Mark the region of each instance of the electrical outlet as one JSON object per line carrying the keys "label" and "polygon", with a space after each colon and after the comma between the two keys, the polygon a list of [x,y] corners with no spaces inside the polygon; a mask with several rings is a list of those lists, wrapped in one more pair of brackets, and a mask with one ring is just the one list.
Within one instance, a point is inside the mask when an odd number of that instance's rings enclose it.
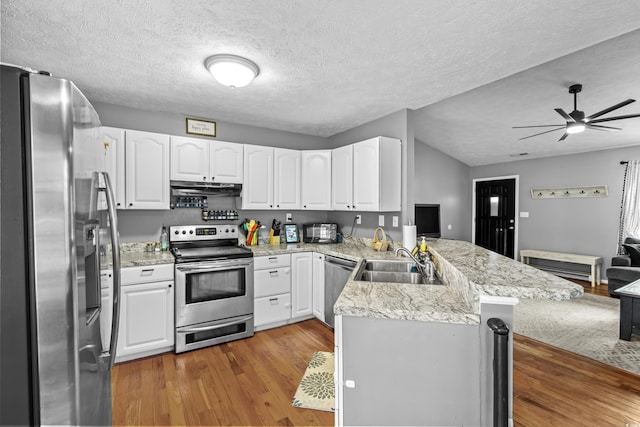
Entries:
{"label": "electrical outlet", "polygon": [[379,215],[379,219],[378,224],[380,227],[383,227],[385,222],[385,218],[384,215]]}
{"label": "electrical outlet", "polygon": [[286,221],[287,223],[291,223],[292,221],[292,213],[286,213]]}
{"label": "electrical outlet", "polygon": [[356,217],[356,224],[361,224],[362,218],[360,214],[357,214]]}
{"label": "electrical outlet", "polygon": [[393,227],[397,227],[399,226],[398,217],[399,216],[393,216],[392,219],[392,223]]}

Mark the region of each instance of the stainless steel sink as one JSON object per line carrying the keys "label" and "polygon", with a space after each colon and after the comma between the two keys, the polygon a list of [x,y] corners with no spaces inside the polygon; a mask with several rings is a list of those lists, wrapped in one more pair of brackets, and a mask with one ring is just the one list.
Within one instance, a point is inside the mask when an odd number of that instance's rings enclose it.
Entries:
{"label": "stainless steel sink", "polygon": [[364,269],[369,271],[390,272],[407,272],[416,271],[413,262],[402,261],[382,260],[376,260],[372,261],[366,261]]}
{"label": "stainless steel sink", "polygon": [[413,262],[409,261],[381,260],[374,260],[372,261],[365,261],[358,276],[358,280],[376,282],[400,283],[415,284],[442,285],[443,283],[436,274],[434,281],[429,281],[420,273],[415,270]]}

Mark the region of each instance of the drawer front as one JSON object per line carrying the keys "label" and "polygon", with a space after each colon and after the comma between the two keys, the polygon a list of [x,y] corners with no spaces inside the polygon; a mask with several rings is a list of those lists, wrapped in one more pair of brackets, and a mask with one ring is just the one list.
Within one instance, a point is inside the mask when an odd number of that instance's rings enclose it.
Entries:
{"label": "drawer front", "polygon": [[275,268],[266,270],[254,271],[254,298],[287,293],[291,292],[291,267],[285,267],[283,268]]}
{"label": "drawer front", "polygon": [[289,320],[291,317],[291,294],[287,293],[268,297],[258,298],[254,300],[254,326],[259,326],[275,322]]}
{"label": "drawer front", "polygon": [[129,284],[165,281],[172,281],[174,278],[174,264],[163,264],[159,265],[154,265],[134,267],[129,267],[121,269],[122,285],[125,286]]}
{"label": "drawer front", "polygon": [[284,254],[280,255],[268,256],[254,257],[254,270],[266,269],[284,267],[289,267],[291,264],[291,259],[289,254]]}

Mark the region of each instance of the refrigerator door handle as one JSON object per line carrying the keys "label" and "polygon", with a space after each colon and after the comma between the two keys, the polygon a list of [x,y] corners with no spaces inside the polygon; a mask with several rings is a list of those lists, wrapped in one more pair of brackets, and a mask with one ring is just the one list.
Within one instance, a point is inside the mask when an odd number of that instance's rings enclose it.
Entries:
{"label": "refrigerator door handle", "polygon": [[112,249],[113,288],[112,292],[113,308],[112,315],[111,336],[109,352],[106,356],[110,358],[108,362],[110,370],[113,366],[115,361],[116,348],[118,339],[118,334],[120,311],[120,299],[121,271],[119,238],[115,199],[112,186],[107,172],[99,172],[103,177],[105,185],[104,191],[106,196],[111,237]]}

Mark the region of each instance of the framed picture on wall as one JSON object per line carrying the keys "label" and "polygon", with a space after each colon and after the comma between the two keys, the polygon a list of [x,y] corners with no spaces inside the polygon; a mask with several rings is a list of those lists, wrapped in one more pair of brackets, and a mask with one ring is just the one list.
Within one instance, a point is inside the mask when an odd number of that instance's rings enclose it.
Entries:
{"label": "framed picture on wall", "polygon": [[285,239],[286,243],[298,243],[299,241],[299,237],[298,228],[296,224],[286,224],[284,225],[285,235]]}

